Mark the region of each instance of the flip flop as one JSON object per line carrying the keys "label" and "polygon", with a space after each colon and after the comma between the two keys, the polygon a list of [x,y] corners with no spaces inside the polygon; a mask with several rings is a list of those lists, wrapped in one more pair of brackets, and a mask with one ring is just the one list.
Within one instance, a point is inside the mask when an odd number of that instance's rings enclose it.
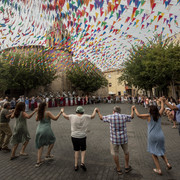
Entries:
{"label": "flip flop", "polygon": [[161,170],[155,169],[153,169],[154,172],[159,175],[163,175],[162,174]]}

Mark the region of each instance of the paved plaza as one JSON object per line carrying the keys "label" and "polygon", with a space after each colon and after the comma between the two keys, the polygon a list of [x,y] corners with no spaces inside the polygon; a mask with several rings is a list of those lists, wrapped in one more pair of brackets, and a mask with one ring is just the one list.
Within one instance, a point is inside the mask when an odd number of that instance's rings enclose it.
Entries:
{"label": "paved plaza", "polygon": [[[180,147],[180,137],[177,129],[172,129],[172,124],[168,121],[166,117],[163,117],[162,122],[162,126],[165,137],[165,143],[167,157],[173,168],[169,171],[167,171],[163,161],[160,158],[160,164],[162,168],[162,176],[153,173],[152,169],[155,167],[151,155],[146,151],[147,147],[147,124],[146,120],[138,119],[135,114],[135,118],[128,124],[129,150],[130,154],[130,164],[134,169],[128,174],[118,175],[114,170],[114,163],[109,149],[109,124],[101,121],[96,113],[96,117],[89,122],[87,140],[87,150],[85,162],[87,168],[87,172],[83,172],[81,168],[76,173],[74,170],[74,152],[72,146],[70,135],[70,122],[61,116],[57,121],[52,121],[52,128],[56,137],[55,145],[52,154],[54,154],[54,161],[47,162],[38,168],[35,168],[36,158],[37,151],[35,147],[35,133],[38,122],[35,121],[35,116],[28,120],[28,126],[31,137],[29,144],[26,151],[29,155],[29,158],[20,157],[10,162],[10,154],[0,151],[0,180],[49,180],[53,179],[62,180],[112,180],[118,179],[131,180],[180,180],[180,157],[179,153]],[[84,106],[86,114],[91,114],[94,108],[98,107],[103,115],[111,114],[114,104],[97,104],[95,105],[88,105]],[[119,104],[124,114],[130,114],[130,109],[131,105],[127,104]],[[76,106],[71,107],[65,107],[65,113],[70,114],[75,113]],[[120,163],[124,172],[124,156],[122,150],[120,150]],[[137,105],[138,110],[142,113],[148,112],[142,106]],[[51,108],[50,111],[56,115],[59,111],[60,108]],[[13,128],[14,119],[12,119],[10,124]],[[19,152],[20,146],[17,151],[17,153]],[[45,151],[48,148],[44,148]]]}

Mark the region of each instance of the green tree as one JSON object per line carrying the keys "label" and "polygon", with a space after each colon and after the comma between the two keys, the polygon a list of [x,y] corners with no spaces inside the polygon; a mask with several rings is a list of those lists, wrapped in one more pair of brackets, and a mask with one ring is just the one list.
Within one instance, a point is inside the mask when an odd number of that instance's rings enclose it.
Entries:
{"label": "green tree", "polygon": [[176,98],[175,87],[175,83],[180,81],[180,46],[179,42],[175,43],[171,43],[168,47],[165,52],[165,62],[167,62],[163,65],[166,65],[167,69],[166,67],[166,80],[171,87],[172,95],[175,99]]}
{"label": "green tree", "polygon": [[105,78],[103,74],[95,65],[88,61],[85,60],[78,63],[74,63],[72,67],[70,69],[66,70],[66,73],[67,77],[75,88],[82,91],[86,94],[88,94],[96,91],[102,87],[103,87],[107,86],[108,82],[106,78]]}
{"label": "green tree", "polygon": [[149,40],[147,44],[142,46],[132,46],[132,49],[129,57],[125,63],[125,67],[123,75],[118,79],[121,81],[125,81],[129,83],[131,85],[133,85],[138,88],[148,90],[151,92],[153,87],[155,87],[160,90],[162,91],[166,89],[168,85],[172,84],[173,87],[175,81],[179,80],[180,59],[179,53],[180,49],[179,47],[179,43],[176,44],[170,43],[169,39],[165,40],[167,41],[162,41],[162,36],[155,36],[154,40]]}
{"label": "green tree", "polygon": [[[0,63],[0,73],[1,77],[0,78],[0,82],[3,82],[3,86],[0,87],[2,91],[3,90],[9,89],[11,90],[15,89],[23,91],[26,95],[31,89],[35,89],[39,86],[44,86],[51,83],[56,77],[55,75],[56,71],[55,72],[54,68],[49,66],[48,61],[46,57],[46,54],[42,54],[30,53],[27,55],[22,53],[22,52],[20,53],[12,53],[6,54],[8,53],[3,53]],[[50,66],[53,66],[52,62]]]}

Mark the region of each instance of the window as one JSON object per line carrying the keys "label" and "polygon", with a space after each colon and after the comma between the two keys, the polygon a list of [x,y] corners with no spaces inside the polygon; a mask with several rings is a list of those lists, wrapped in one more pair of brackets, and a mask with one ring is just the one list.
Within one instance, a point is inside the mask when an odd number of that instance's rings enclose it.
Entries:
{"label": "window", "polygon": [[118,91],[118,95],[120,96],[121,95],[121,91]]}
{"label": "window", "polygon": [[112,87],[112,83],[109,83],[109,87]]}

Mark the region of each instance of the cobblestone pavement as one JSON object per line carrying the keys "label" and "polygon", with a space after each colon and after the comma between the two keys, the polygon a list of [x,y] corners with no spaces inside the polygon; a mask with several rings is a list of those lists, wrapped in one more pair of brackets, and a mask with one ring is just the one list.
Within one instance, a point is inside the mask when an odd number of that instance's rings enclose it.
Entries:
{"label": "cobblestone pavement", "polygon": [[[180,158],[179,154],[180,146],[180,137],[177,129],[172,129],[172,124],[168,121],[166,117],[163,117],[162,126],[165,136],[167,157],[173,168],[168,172],[161,158],[160,161],[163,175],[161,176],[154,174],[152,170],[155,166],[152,159],[151,155],[146,151],[147,147],[147,123],[145,120],[139,119],[135,116],[132,122],[128,123],[129,150],[130,154],[130,164],[134,169],[128,174],[118,175],[114,170],[114,163],[109,149],[109,125],[100,121],[97,115],[89,124],[87,139],[87,150],[85,163],[87,167],[87,172],[83,172],[81,169],[75,173],[74,168],[74,155],[70,135],[70,123],[61,116],[58,121],[52,121],[52,128],[56,137],[56,142],[52,152],[54,155],[54,161],[47,162],[38,168],[35,168],[37,150],[35,148],[35,132],[38,123],[35,120],[35,116],[28,120],[28,127],[31,135],[31,139],[26,151],[29,155],[29,158],[20,157],[16,160],[10,161],[10,154],[0,151],[0,180],[47,180],[51,179],[66,180],[82,180],[86,179],[93,180],[113,180],[117,179],[132,180],[180,180]],[[114,104],[98,104],[96,105],[88,105],[84,106],[86,113],[91,114],[94,108],[98,107],[103,115],[111,114]],[[123,114],[130,114],[130,109],[131,105],[127,104],[120,104]],[[72,107],[65,107],[65,112],[68,114],[74,113],[76,106]],[[121,167],[124,167],[124,156],[122,150],[120,150],[120,161]],[[50,110],[53,114],[57,114],[60,108],[51,108]],[[141,106],[137,106],[138,110],[142,113],[147,111]],[[10,126],[13,128],[14,120],[11,120]],[[19,153],[20,146],[17,151]],[[45,151],[48,148],[44,148]]]}

